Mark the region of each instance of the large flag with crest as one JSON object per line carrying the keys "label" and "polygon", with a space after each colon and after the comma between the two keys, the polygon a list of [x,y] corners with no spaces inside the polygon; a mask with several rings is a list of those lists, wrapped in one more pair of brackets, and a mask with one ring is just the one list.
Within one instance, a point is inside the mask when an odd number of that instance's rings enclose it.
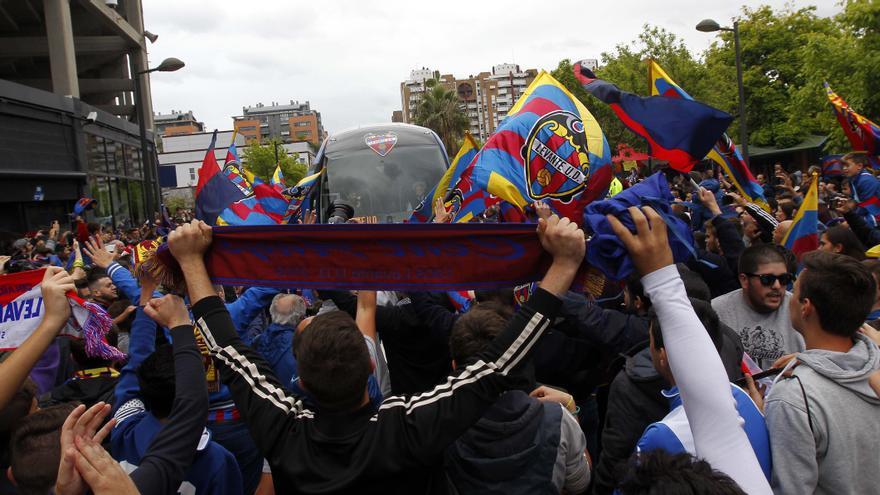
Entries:
{"label": "large flag with crest", "polygon": [[[766,211],[770,210],[769,206],[763,193],[763,187],[758,183],[733,142],[727,134],[723,133],[706,157],[718,164],[745,200],[758,205]],[[693,100],[691,96],[673,81],[655,61],[649,60],[649,77],[652,95],[656,95]]]}
{"label": "large flag with crest", "polygon": [[466,220],[475,215],[476,209],[464,208],[468,200],[477,197],[471,203],[487,207],[502,201],[509,203],[522,212],[531,203],[543,200],[557,213],[581,223],[583,207],[588,203],[605,195],[612,177],[609,146],[597,121],[582,103],[548,73],[542,71],[521,96],[502,123],[474,158],[450,193],[448,199],[452,201],[455,222]]}
{"label": "large flag with crest", "polygon": [[824,82],[826,93],[833,107],[836,116],[854,151],[862,151],[867,153],[874,168],[880,168],[880,126],[852,110],[848,104],[830,88],[829,84]]}

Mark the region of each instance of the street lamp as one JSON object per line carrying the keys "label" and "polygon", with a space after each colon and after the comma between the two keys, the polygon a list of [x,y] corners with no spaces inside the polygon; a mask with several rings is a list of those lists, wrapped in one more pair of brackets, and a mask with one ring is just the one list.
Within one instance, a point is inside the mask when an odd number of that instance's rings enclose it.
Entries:
{"label": "street lamp", "polygon": [[[179,70],[185,66],[184,62],[176,58],[171,57],[164,60],[155,68],[139,71],[134,67],[132,58],[132,72],[134,76],[135,96],[138,123],[140,131],[141,159],[144,170],[144,177],[148,185],[152,181],[155,185],[155,190],[145,195],[145,203],[147,219],[151,224],[153,220],[148,214],[158,211],[158,207],[154,210],[153,202],[154,196],[161,201],[161,192],[158,175],[155,179],[152,175],[154,170],[152,155],[147,153],[148,147],[148,143],[146,138],[145,119],[144,109],[142,105],[142,95],[141,76],[153,72],[171,72]],[[158,172],[157,167],[155,171]]]}
{"label": "street lamp", "polygon": [[749,164],[748,141],[747,127],[745,109],[743,77],[738,21],[735,21],[732,28],[720,26],[715,20],[709,19],[704,19],[696,25],[697,31],[706,32],[728,31],[734,33],[735,55],[739,101],[739,124],[740,142],[743,158],[747,164]]}

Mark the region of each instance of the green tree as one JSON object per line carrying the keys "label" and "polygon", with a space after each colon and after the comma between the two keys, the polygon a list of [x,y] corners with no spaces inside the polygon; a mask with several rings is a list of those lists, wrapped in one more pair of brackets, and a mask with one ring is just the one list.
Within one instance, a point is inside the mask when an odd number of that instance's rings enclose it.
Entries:
{"label": "green tree", "polygon": [[835,29],[828,33],[810,33],[802,49],[804,64],[802,68],[807,83],[791,92],[794,109],[791,118],[796,121],[802,121],[822,134],[830,134],[831,138],[826,149],[830,152],[846,152],[852,149],[835,118],[822,86],[822,81],[827,81],[836,92],[847,101],[854,110],[876,122],[880,116],[880,80],[876,76],[880,71],[880,3],[868,0],[846,2],[842,12],[833,18]]}
{"label": "green tree", "polygon": [[269,181],[275,171],[276,165],[276,147],[278,161],[281,165],[286,185],[293,185],[305,176],[307,169],[307,165],[300,162],[295,158],[286,154],[281,141],[273,139],[263,144],[257,144],[254,140],[243,150],[242,157],[245,168],[264,181]]}
{"label": "green tree", "polygon": [[469,122],[456,93],[435,82],[425,93],[415,112],[415,123],[433,130],[437,133],[444,145],[448,154],[453,157],[457,151],[464,133],[468,128]]}
{"label": "green tree", "polygon": [[[833,39],[841,34],[839,28],[832,19],[817,16],[815,6],[793,10],[790,6],[775,12],[769,5],[755,9],[743,8],[743,16],[739,18],[746,114],[750,145],[786,147],[799,143],[808,134],[826,134],[831,131],[825,118],[817,118],[817,114],[829,112],[827,100],[823,103],[822,77],[807,65],[815,61],[810,51],[822,47],[825,52],[836,44]],[[735,114],[737,99],[734,40],[732,32],[721,32],[720,39],[705,53],[711,92],[707,102]],[[821,66],[831,61],[823,60]]]}

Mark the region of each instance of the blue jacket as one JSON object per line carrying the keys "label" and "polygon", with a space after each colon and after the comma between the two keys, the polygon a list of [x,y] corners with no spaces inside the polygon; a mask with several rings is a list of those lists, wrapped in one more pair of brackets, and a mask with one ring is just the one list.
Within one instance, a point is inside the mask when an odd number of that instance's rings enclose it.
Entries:
{"label": "blue jacket", "polygon": [[[253,287],[245,290],[235,302],[225,304],[237,329],[246,327],[271,301],[278,292],[278,289],[258,287]],[[140,300],[141,289],[137,281],[130,271],[114,261],[108,268],[107,272],[114,284],[122,295],[130,300],[133,304],[137,304]],[[218,392],[212,392],[209,396],[212,410],[234,406],[226,384],[221,384]],[[162,297],[157,291],[155,297]],[[170,336],[166,332],[166,338]]]}
{"label": "blue jacket", "polygon": [[[263,357],[272,369],[278,381],[308,403],[312,402],[309,393],[299,384],[297,370],[297,361],[292,351],[295,329],[289,326],[271,323],[265,330],[253,338],[241,327],[236,326],[236,330],[243,342],[249,345]],[[367,385],[369,398],[376,408],[382,403],[383,396],[375,375],[370,374]]]}
{"label": "blue jacket", "polygon": [[[155,349],[156,324],[144,313],[143,308],[139,307],[131,330],[130,359],[121,372],[114,402],[114,417],[118,421],[111,434],[111,449],[113,456],[128,473],[137,467],[155,435],[162,429],[162,423],[146,409],[139,397],[139,387],[136,370]],[[241,474],[234,456],[224,448],[211,440],[209,430],[205,429],[195,459],[187,471],[180,491],[184,493],[207,494],[243,494]]]}
{"label": "blue jacket", "polygon": [[[649,425],[638,442],[636,451],[648,451],[660,449],[672,454],[685,453],[696,455],[695,447],[693,438],[677,387],[673,387],[662,392],[664,396],[668,398],[671,411],[660,421]],[[768,432],[764,416],[746,392],[736,385],[731,384],[731,390],[740,416],[744,421],[743,427],[766,477],[770,480],[771,470],[771,458]]]}
{"label": "blue jacket", "polygon": [[297,374],[297,363],[292,350],[292,346],[295,329],[289,326],[272,323],[250,343],[242,334],[242,340],[253,347],[268,363],[274,371],[276,376],[281,383],[290,383],[291,379]]}

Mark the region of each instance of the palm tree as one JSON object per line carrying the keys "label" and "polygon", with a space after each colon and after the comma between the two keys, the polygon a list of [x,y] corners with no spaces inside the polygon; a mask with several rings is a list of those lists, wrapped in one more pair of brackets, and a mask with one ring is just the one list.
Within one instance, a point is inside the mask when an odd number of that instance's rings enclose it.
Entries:
{"label": "palm tree", "polygon": [[465,132],[468,128],[469,121],[455,92],[436,83],[429,85],[415,112],[415,120],[416,124],[432,129],[440,136],[448,154],[453,155],[457,152],[457,148]]}

